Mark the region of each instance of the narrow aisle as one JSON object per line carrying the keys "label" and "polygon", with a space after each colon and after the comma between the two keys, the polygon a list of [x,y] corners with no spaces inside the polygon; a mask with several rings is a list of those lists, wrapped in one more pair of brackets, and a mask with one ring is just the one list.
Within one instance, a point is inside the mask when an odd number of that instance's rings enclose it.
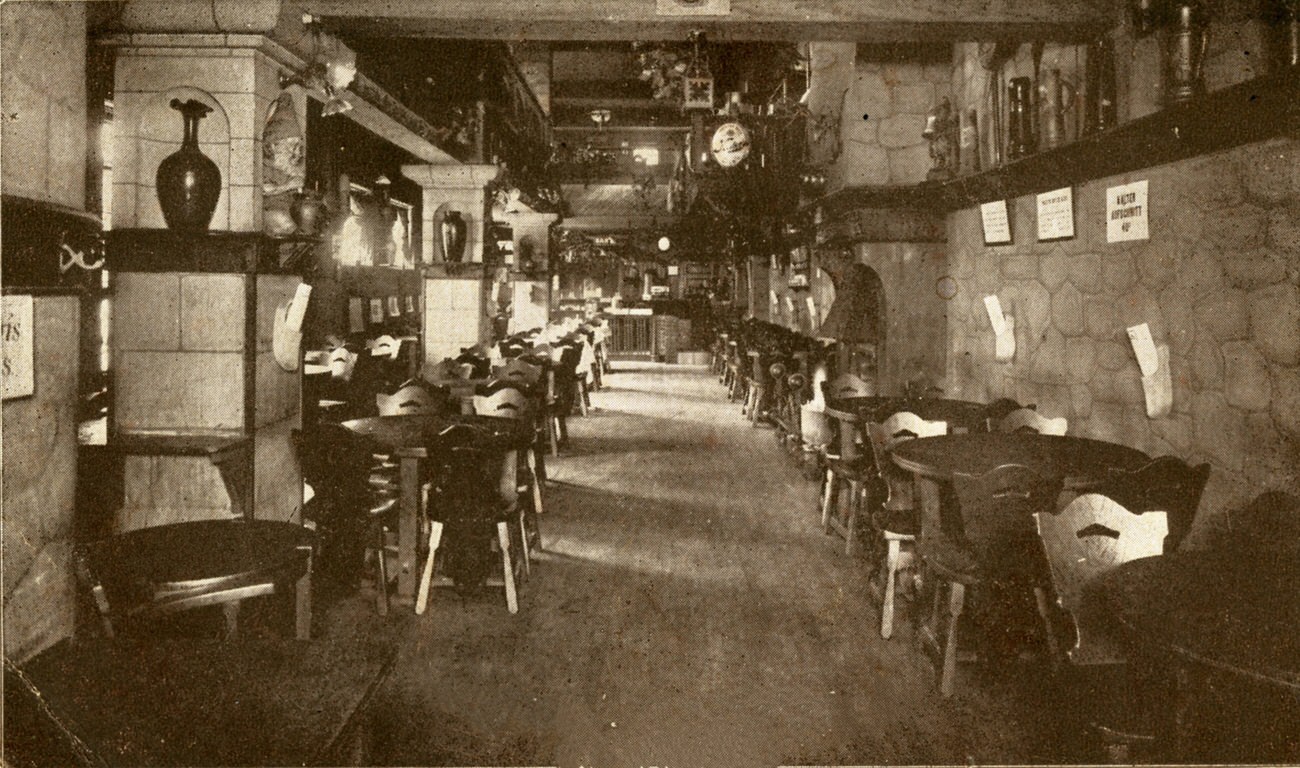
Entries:
{"label": "narrow aisle", "polygon": [[415,622],[414,635],[379,702],[378,755],[384,762],[406,764],[711,765],[1004,762],[1028,759],[1022,726],[975,688],[947,703],[934,694],[931,669],[905,630],[892,641],[882,641],[867,593],[867,563],[839,555],[817,525],[813,488],[777,450],[770,430],[752,428],[713,378],[697,368],[624,365],[593,398],[592,415],[570,419],[570,449],[551,463],[543,530],[546,547],[521,595],[521,612],[511,618],[493,594],[463,600],[450,591],[436,595],[429,613]]}

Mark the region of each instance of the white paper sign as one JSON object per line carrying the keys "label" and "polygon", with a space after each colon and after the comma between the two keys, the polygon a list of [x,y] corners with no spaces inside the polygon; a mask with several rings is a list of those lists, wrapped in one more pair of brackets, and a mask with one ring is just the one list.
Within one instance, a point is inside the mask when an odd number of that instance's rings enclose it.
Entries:
{"label": "white paper sign", "polygon": [[1169,366],[1169,350],[1167,346],[1162,344],[1157,347],[1158,364],[1156,372],[1150,375],[1142,375],[1142,381],[1148,418],[1160,418],[1168,416],[1172,409],[1172,387],[1171,374]]}
{"label": "white paper sign", "polygon": [[389,296],[387,300],[387,307],[389,316],[395,317],[400,316],[401,312],[398,296]]}
{"label": "white paper sign", "polygon": [[983,229],[985,245],[1011,243],[1012,238],[1006,200],[1001,200],[982,204],[980,207]]}
{"label": "white paper sign", "polygon": [[1066,187],[1037,195],[1037,238],[1044,241],[1074,237],[1073,200],[1071,187]]}
{"label": "white paper sign", "polygon": [[995,334],[1001,335],[1005,329],[1005,317],[1001,307],[999,297],[995,295],[989,295],[984,297],[984,301],[991,324]]}
{"label": "white paper sign", "polygon": [[1144,323],[1127,328],[1127,331],[1143,376],[1151,376],[1157,371],[1159,363],[1157,350],[1148,323]]}
{"label": "white paper sign", "polygon": [[667,265],[667,276],[677,276],[679,273],[679,267],[676,265]]}
{"label": "white paper sign", "polygon": [[414,297],[411,295],[405,295],[405,308],[407,313],[411,313],[415,311]]}
{"label": "white paper sign", "polygon": [[312,289],[309,284],[303,283],[298,286],[288,308],[286,319],[286,327],[295,332],[300,332]]}
{"label": "white paper sign", "polygon": [[25,397],[34,394],[33,299],[32,295],[9,295],[3,297],[3,399]]}
{"label": "white paper sign", "polygon": [[1138,240],[1145,240],[1149,238],[1148,214],[1148,180],[1143,180],[1134,183],[1108,188],[1106,194],[1107,242],[1116,242]]}
{"label": "white paper sign", "polygon": [[369,301],[369,318],[372,323],[380,323],[384,321],[385,317],[384,301],[380,298],[371,298]]}

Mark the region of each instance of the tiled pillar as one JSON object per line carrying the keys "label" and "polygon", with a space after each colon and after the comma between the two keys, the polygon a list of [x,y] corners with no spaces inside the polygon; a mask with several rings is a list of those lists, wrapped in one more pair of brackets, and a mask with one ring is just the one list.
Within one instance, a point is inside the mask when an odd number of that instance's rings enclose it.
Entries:
{"label": "tiled pillar", "polygon": [[515,244],[516,270],[520,269],[525,249],[525,241],[529,243],[533,268],[530,272],[514,271],[511,275],[513,286],[512,318],[509,331],[514,332],[545,326],[549,318],[550,299],[549,282],[546,277],[549,263],[550,226],[558,219],[558,214],[550,213],[522,212],[507,215],[507,221],[512,225]]}
{"label": "tiled pillar", "polygon": [[[301,278],[278,270],[275,245],[259,234],[262,228],[262,133],[268,109],[281,92],[278,76],[302,63],[262,34],[230,33],[155,16],[167,10],[140,3],[127,21],[138,29],[188,29],[187,33],[134,32],[102,38],[101,43],[115,47],[113,234],[109,254],[117,285],[114,320],[116,394],[114,428],[117,435],[182,433],[217,434],[247,439],[246,468],[251,481],[252,513],[259,518],[294,519],[301,507],[301,482],[288,434],[299,422],[299,374],[277,366],[270,351],[275,311],[290,299]],[[122,529],[237,514],[218,470],[202,455],[129,455],[124,460],[126,503],[117,524]],[[199,124],[200,149],[221,171],[222,189],[207,237],[167,233],[154,186],[159,162],[180,147],[183,120],[169,105],[172,99],[197,99],[213,109]],[[174,12],[209,9],[199,20],[212,16],[208,4],[180,3]],[[305,95],[294,88],[300,126],[305,124]],[[234,22],[224,28],[259,30]]]}
{"label": "tiled pillar", "polygon": [[[490,339],[491,322],[487,312],[487,281],[492,275],[483,271],[484,240],[487,205],[486,185],[495,177],[499,169],[494,165],[458,165],[403,165],[403,175],[419,183],[423,190],[423,233],[422,252],[428,265],[424,287],[425,311],[423,332],[425,361],[435,363],[446,357],[454,357],[464,348]],[[463,265],[448,265],[443,255],[440,240],[440,225],[445,213],[453,210],[461,214],[467,225],[467,242]]]}

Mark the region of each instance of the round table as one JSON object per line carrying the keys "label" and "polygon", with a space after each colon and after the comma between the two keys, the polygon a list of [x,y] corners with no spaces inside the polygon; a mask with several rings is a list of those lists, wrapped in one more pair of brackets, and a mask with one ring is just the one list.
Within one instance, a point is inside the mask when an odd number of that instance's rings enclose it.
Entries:
{"label": "round table", "polygon": [[921,477],[941,482],[950,481],[955,473],[979,475],[1005,464],[1021,464],[1044,475],[1060,478],[1067,490],[1084,490],[1102,483],[1110,470],[1134,471],[1152,460],[1143,452],[1126,446],[1082,437],[993,432],[963,434],[921,438],[908,441],[894,449],[892,457],[897,465]]}
{"label": "round table", "polygon": [[842,398],[831,398],[827,400],[826,414],[853,423],[879,423],[895,413],[910,412],[928,421],[946,421],[951,429],[982,430],[985,424],[987,405],[969,401],[940,398],[910,398],[890,396],[857,396]]}
{"label": "round table", "polygon": [[441,413],[368,417],[342,422],[342,426],[371,441],[382,451],[390,453],[399,459],[400,502],[399,507],[397,599],[413,602],[417,586],[417,547],[420,501],[420,479],[419,462],[438,450],[464,446],[503,453],[527,448],[535,438],[529,422],[499,417],[464,414]]}
{"label": "round table", "polygon": [[304,639],[310,632],[310,557],[315,534],[297,523],[239,519],[191,521],[138,529],[97,543],[86,553],[91,572],[118,597],[144,600],[139,610],[169,612],[206,605],[236,602],[245,598],[277,591],[297,581],[297,634]]}
{"label": "round table", "polygon": [[1092,606],[1115,618],[1126,638],[1160,655],[1171,655],[1182,665],[1203,666],[1300,693],[1300,545],[1217,551],[1182,551],[1130,561],[1085,584],[1082,598]]}

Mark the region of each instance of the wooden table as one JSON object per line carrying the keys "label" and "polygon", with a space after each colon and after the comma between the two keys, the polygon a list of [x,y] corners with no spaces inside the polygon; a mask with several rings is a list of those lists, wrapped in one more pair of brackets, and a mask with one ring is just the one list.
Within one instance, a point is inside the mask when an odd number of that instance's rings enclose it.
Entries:
{"label": "wooden table", "polygon": [[896,464],[925,481],[949,482],[955,473],[982,474],[1004,464],[1021,464],[1044,475],[1061,478],[1066,489],[1080,491],[1102,483],[1111,469],[1134,471],[1150,461],[1150,457],[1136,449],[1108,442],[1079,437],[991,432],[951,435],[913,439],[895,448],[892,457]]}
{"label": "wooden table", "polygon": [[1300,546],[1293,544],[1289,547],[1257,548],[1240,551],[1183,551],[1126,562],[1084,586],[1083,600],[1114,617],[1128,640],[1176,660],[1179,665],[1205,667],[1300,694]]}
{"label": "wooden table", "polygon": [[1259,545],[1250,548],[1178,552],[1126,562],[1083,586],[1082,599],[1087,609],[1112,618],[1118,637],[1130,648],[1130,662],[1144,669],[1172,671],[1173,691],[1164,693],[1156,718],[1158,739],[1173,762],[1259,762],[1290,765],[1300,757],[1300,648],[1300,544],[1293,541],[1286,545]]}
{"label": "wooden table", "polygon": [[17,669],[5,661],[5,756],[13,765],[240,766],[368,764],[364,753],[370,717],[367,705],[390,671],[410,621],[398,615],[376,622],[371,604],[357,597],[335,604],[320,622],[321,631],[309,641],[251,635],[230,641],[176,637],[145,637],[133,642],[62,642]]}
{"label": "wooden table", "polygon": [[[950,430],[963,430],[976,431],[984,429],[986,404],[968,401],[939,398],[908,398],[892,396],[857,396],[853,397],[827,399],[825,414],[847,424],[856,425],[882,422],[891,415],[905,411],[911,412],[928,421],[946,421]],[[841,457],[850,460],[856,457],[857,448],[853,444],[853,429],[840,429]]]}
{"label": "wooden table", "polygon": [[483,450],[504,452],[514,449],[523,450],[533,441],[533,432],[530,423],[506,418],[465,414],[430,414],[372,417],[345,421],[341,425],[372,441],[382,451],[398,457],[401,492],[398,539],[399,566],[397,600],[413,603],[417,584],[417,565],[416,561],[420,500],[420,461],[436,451],[458,445],[472,445]]}
{"label": "wooden table", "polygon": [[[311,625],[311,556],[315,534],[297,523],[240,519],[191,521],[139,529],[95,543],[87,552],[88,567],[107,593],[112,616],[151,612],[166,613],[215,604],[236,605],[245,598],[285,591],[292,584],[295,592],[295,628],[298,639],[308,639]],[[234,611],[226,610],[233,631]]]}

